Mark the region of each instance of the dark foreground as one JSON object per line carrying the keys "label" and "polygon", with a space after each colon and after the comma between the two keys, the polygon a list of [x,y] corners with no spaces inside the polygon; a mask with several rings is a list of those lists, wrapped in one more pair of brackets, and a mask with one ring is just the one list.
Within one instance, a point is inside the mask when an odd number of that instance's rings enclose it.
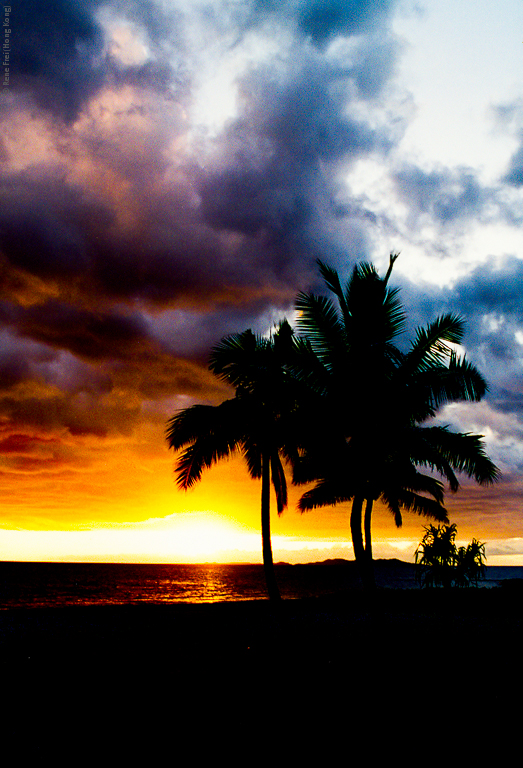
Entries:
{"label": "dark foreground", "polygon": [[283,601],[278,606],[265,601],[206,604],[95,606],[0,610],[0,663],[4,673],[15,668],[20,672],[54,669],[56,675],[89,669],[94,672],[108,668],[134,671],[159,670],[187,678],[226,672],[231,675],[266,672],[273,677],[300,666],[312,676],[328,674],[359,676],[363,664],[375,677],[383,664],[394,669],[398,677],[426,670],[430,658],[444,660],[454,674],[481,674],[483,680],[501,667],[520,666],[523,649],[523,589],[507,588],[442,591],[383,589],[370,596],[356,589],[337,596]]}
{"label": "dark foreground", "polygon": [[[98,606],[0,610],[0,669],[7,715],[2,722],[8,737],[12,728],[22,728],[21,748],[30,743],[69,758],[89,750],[121,763],[124,753],[155,766],[164,760],[159,745],[177,755],[181,744],[202,755],[199,763],[216,762],[216,751],[238,754],[242,761],[271,748],[274,735],[296,761],[317,747],[320,761],[335,760],[346,740],[370,739],[369,748],[411,753],[415,739],[431,738],[431,730],[456,726],[452,738],[481,737],[480,718],[486,719],[492,732],[496,718],[509,733],[511,716],[520,722],[523,644],[523,592],[516,587],[451,592],[384,589],[370,597],[356,589],[337,596],[284,601],[278,607],[264,601],[212,604]],[[446,737],[439,735],[437,742],[444,751]]]}

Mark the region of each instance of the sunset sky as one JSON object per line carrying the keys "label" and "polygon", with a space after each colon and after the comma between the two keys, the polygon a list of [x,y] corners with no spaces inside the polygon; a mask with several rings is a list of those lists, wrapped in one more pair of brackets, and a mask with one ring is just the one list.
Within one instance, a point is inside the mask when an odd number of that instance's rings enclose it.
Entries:
{"label": "sunset sky", "polygon": [[[215,467],[188,494],[177,490],[164,434],[167,418],[193,403],[217,404],[232,394],[207,371],[208,350],[224,335],[250,328],[264,334],[280,318],[294,319],[293,303],[298,290],[322,290],[315,262],[319,256],[348,277],[356,261],[370,260],[384,273],[390,251],[401,251],[390,282],[400,289],[412,329],[449,310],[466,317],[465,352],[488,379],[491,391],[479,405],[453,405],[440,413],[441,424],[485,435],[487,451],[504,474],[500,483],[484,490],[465,480],[457,495],[447,494],[447,506],[460,540],[486,540],[489,564],[523,564],[523,4],[518,0],[278,0],[81,0],[26,1],[4,6],[0,152],[0,560],[261,561],[259,483],[250,480],[240,459]],[[292,488],[289,509],[273,521],[274,558],[293,562],[352,556],[347,505],[300,515],[295,508],[301,490]],[[374,526],[375,556],[411,558],[426,521],[406,513],[403,529],[396,529],[390,514],[377,510]]]}

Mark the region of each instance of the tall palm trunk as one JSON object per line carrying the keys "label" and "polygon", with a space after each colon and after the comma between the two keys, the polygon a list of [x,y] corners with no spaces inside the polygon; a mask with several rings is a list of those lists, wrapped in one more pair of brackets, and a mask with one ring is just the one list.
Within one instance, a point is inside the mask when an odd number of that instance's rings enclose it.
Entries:
{"label": "tall palm trunk", "polygon": [[364,500],[363,496],[355,496],[352,505],[350,523],[353,546],[355,558],[358,565],[361,580],[365,589],[372,589],[374,585],[374,581],[372,565],[372,559],[368,560],[363,541],[362,522],[362,513]]}
{"label": "tall palm trunk", "polygon": [[372,589],[376,587],[375,576],[373,564],[372,549],[371,523],[373,504],[373,499],[367,499],[364,516],[365,555],[368,581],[368,586]]}
{"label": "tall palm trunk", "polygon": [[262,548],[264,569],[267,587],[270,600],[276,601],[280,601],[280,595],[275,576],[271,542],[270,513],[270,461],[269,452],[265,451],[262,455],[262,480],[261,503],[261,516]]}

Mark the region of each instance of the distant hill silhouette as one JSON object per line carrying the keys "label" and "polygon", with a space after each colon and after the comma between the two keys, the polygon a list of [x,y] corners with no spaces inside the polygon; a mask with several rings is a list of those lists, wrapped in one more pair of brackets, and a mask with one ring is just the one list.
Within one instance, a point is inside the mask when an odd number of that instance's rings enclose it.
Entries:
{"label": "distant hill silhouette", "polygon": [[[380,559],[374,559],[374,564],[381,565],[384,567],[399,567],[407,569],[412,569],[415,567],[413,563],[406,562],[396,558],[384,558]],[[356,560],[349,560],[342,558],[331,558],[321,561],[308,564],[311,565],[346,565],[352,567],[356,565]]]}

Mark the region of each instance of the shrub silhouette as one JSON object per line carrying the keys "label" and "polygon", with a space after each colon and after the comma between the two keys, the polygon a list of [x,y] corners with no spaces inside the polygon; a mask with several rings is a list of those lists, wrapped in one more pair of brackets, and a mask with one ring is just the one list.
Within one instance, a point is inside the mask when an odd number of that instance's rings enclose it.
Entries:
{"label": "shrub silhouette", "polygon": [[466,547],[456,547],[455,540],[457,529],[456,524],[437,526],[431,525],[424,527],[425,533],[415,553],[415,562],[418,567],[417,574],[418,581],[422,587],[455,587],[477,586],[480,579],[484,577],[485,571],[485,545],[474,538]]}

